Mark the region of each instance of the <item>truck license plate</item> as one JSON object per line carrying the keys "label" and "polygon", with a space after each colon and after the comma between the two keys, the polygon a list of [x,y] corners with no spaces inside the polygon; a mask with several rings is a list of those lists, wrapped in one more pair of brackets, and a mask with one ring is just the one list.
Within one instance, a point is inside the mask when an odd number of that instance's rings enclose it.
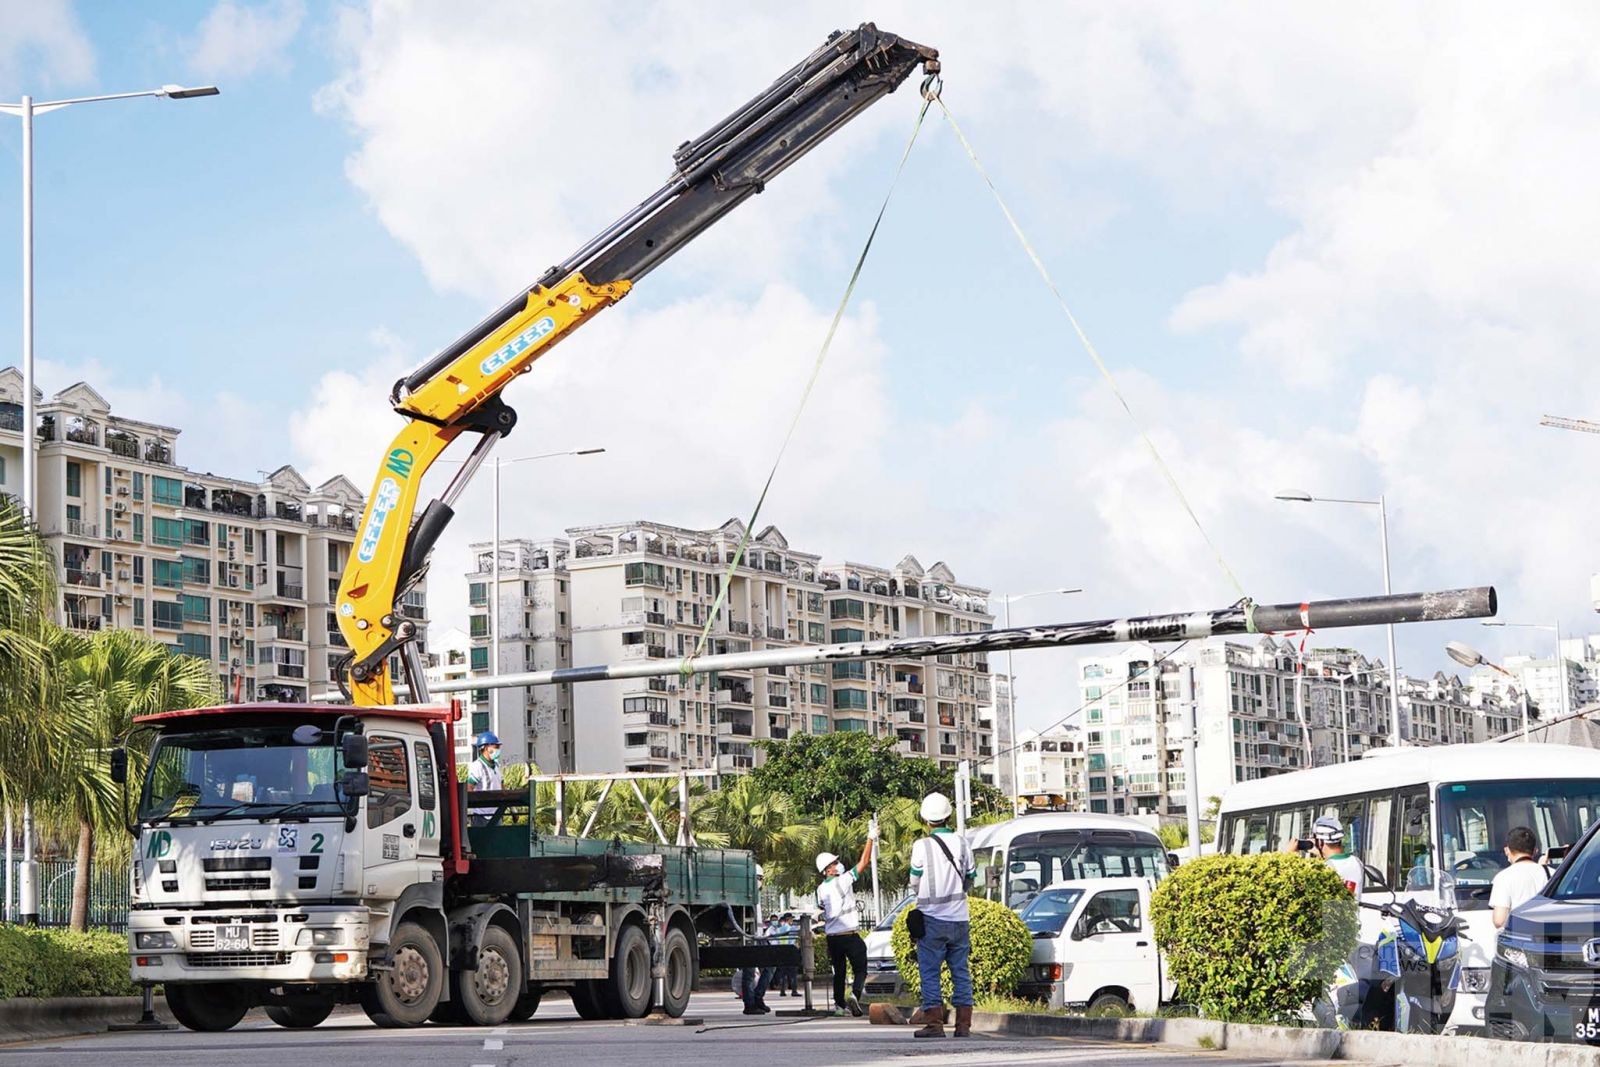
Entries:
{"label": "truck license plate", "polygon": [[221,926],[218,931],[217,948],[221,951],[247,951],[250,947],[250,935],[248,926],[240,924]]}

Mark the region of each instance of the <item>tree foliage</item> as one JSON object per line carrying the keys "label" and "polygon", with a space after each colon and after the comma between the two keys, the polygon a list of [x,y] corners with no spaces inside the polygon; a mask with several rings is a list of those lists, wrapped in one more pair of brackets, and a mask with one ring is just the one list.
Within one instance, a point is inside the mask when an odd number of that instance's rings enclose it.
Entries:
{"label": "tree foliage", "polygon": [[[757,742],[766,754],[765,763],[750,775],[765,791],[787,794],[798,812],[808,816],[836,814],[851,818],[879,810],[894,799],[919,799],[935,790],[954,795],[954,774],[927,758],[905,756],[896,751],[896,736],[875,737],[858,731],[823,734],[798,734],[788,739]],[[989,816],[1009,817],[1004,798],[996,789],[976,780],[972,782],[973,809]]]}
{"label": "tree foliage", "polygon": [[1357,944],[1357,905],[1338,874],[1326,864],[1299,856],[1279,853],[1249,856],[1213,855],[1187,862],[1160,883],[1152,899],[1152,923],[1180,998],[1198,1006],[1207,1016],[1232,1020],[1267,1022],[1287,1019],[1322,993]]}

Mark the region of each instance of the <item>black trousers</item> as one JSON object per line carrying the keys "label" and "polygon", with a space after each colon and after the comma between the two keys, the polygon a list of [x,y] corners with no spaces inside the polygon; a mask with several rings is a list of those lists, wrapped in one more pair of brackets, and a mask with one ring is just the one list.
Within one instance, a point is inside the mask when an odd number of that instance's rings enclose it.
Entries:
{"label": "black trousers", "polygon": [[864,939],[857,932],[839,935],[827,935],[826,940],[833,977],[833,993],[835,1006],[844,1007],[846,983],[845,966],[847,961],[852,971],[852,989],[857,1000],[862,996],[866,979],[867,955]]}

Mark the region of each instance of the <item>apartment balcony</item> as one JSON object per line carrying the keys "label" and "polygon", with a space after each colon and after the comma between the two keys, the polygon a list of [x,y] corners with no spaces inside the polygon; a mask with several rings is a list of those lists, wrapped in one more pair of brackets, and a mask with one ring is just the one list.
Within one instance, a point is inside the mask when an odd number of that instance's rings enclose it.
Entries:
{"label": "apartment balcony", "polygon": [[65,525],[65,531],[70,536],[93,538],[99,538],[99,529],[97,524],[77,519],[67,519]]}
{"label": "apartment balcony", "polygon": [[898,724],[919,725],[925,725],[927,720],[925,711],[919,706],[901,707],[898,702],[893,709],[892,720]]}
{"label": "apartment balcony", "polygon": [[625,711],[623,717],[623,724],[625,729],[636,731],[652,728],[669,728],[679,726],[679,719],[669,712],[657,711]]}
{"label": "apartment balcony", "polygon": [[753,691],[742,688],[723,688],[715,691],[712,695],[712,703],[719,707],[727,706],[744,707],[753,707]]}
{"label": "apartment balcony", "polygon": [[717,725],[716,736],[723,738],[753,738],[753,724],[722,718]]}
{"label": "apartment balcony", "polygon": [[941,685],[936,688],[937,696],[941,698],[952,699],[958,698],[962,695],[959,688],[960,687]]}
{"label": "apartment balcony", "polygon": [[265,645],[285,641],[304,643],[306,638],[306,633],[304,625],[282,624],[280,625],[265,625],[257,629],[256,639],[259,643]]}
{"label": "apartment balcony", "polygon": [[924,756],[928,753],[926,744],[920,740],[902,737],[896,747],[897,752],[902,755],[911,756]]}
{"label": "apartment balcony", "polygon": [[941,743],[939,747],[940,754],[943,756],[953,756],[957,755],[957,746],[954,744],[945,744]]}
{"label": "apartment balcony", "polygon": [[664,646],[656,645],[637,644],[623,646],[621,653],[621,658],[626,660],[647,659],[659,659],[667,657],[667,651]]}
{"label": "apartment balcony", "polygon": [[127,458],[138,459],[140,454],[139,442],[136,438],[116,434],[108,430],[105,440],[106,446],[113,454]]}
{"label": "apartment balcony", "polygon": [[919,696],[924,694],[924,684],[919,681],[906,680],[892,682],[891,691],[893,695],[902,696],[915,695]]}
{"label": "apartment balcony", "polygon": [[91,614],[82,614],[70,612],[66,615],[69,628],[86,631],[98,631],[110,628],[110,621],[103,616]]}
{"label": "apartment balcony", "polygon": [[[634,611],[622,613],[620,620],[621,625],[644,625],[663,626],[667,623],[665,613],[650,611]],[[535,606],[530,603],[529,607]]]}
{"label": "apartment balcony", "polygon": [[788,695],[774,694],[768,694],[767,701],[767,706],[777,708],[787,708],[789,705]]}
{"label": "apartment balcony", "polygon": [[624,759],[630,763],[651,762],[666,763],[671,755],[670,749],[665,745],[644,745],[629,745],[624,748]]}
{"label": "apartment balcony", "polygon": [[668,680],[664,678],[651,678],[647,680],[647,691],[661,693],[666,693],[672,691],[669,687]]}
{"label": "apartment balcony", "polygon": [[781,641],[787,639],[785,632],[782,628],[769,626],[765,628],[766,637],[770,640],[776,640]]}
{"label": "apartment balcony", "polygon": [[734,753],[718,753],[716,761],[716,768],[719,773],[726,774],[733,774],[746,772],[753,769],[753,756]]}
{"label": "apartment balcony", "polygon": [[727,630],[732,633],[748,636],[750,633],[750,627],[748,623],[735,621],[730,620],[727,624]]}
{"label": "apartment balcony", "polygon": [[306,668],[304,664],[277,662],[263,662],[263,666],[268,676],[293,679],[304,679],[306,675]]}
{"label": "apartment balcony", "polygon": [[104,576],[101,572],[76,569],[69,567],[66,572],[66,581],[69,585],[99,589],[103,587]]}
{"label": "apartment balcony", "polygon": [[790,729],[785,726],[771,726],[769,729],[769,735],[772,740],[787,740],[790,735]]}
{"label": "apartment balcony", "polygon": [[942,713],[938,715],[938,721],[941,726],[952,728],[956,726],[956,721],[955,716]]}

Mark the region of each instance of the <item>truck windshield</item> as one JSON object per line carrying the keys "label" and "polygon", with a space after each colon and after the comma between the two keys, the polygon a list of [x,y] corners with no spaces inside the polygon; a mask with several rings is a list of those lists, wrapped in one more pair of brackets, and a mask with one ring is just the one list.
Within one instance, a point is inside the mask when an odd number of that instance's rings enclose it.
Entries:
{"label": "truck windshield", "polygon": [[203,822],[215,819],[271,817],[292,809],[299,815],[333,814],[341,809],[334,787],[336,768],[333,731],[311,725],[289,723],[281,726],[254,726],[163,735],[155,746],[139,809],[139,822],[166,820]]}
{"label": "truck windshield", "polygon": [[1524,779],[1442,784],[1438,790],[1442,862],[1435,864],[1425,851],[1417,855],[1415,866],[1436,866],[1453,874],[1458,885],[1458,906],[1464,909],[1482,909],[1488,906],[1488,890],[1495,874],[1508,864],[1502,849],[1507,831],[1522,825],[1533,830],[1543,850],[1572,845],[1600,815],[1600,779]]}
{"label": "truck windshield", "polygon": [[1115,877],[1163,878],[1169,870],[1165,851],[1158,838],[1126,832],[1094,832],[1087,834],[1069,831],[1021,835],[1013,841],[1007,855],[1006,904],[1017,909],[1036,893],[1056,883]]}
{"label": "truck windshield", "polygon": [[1019,915],[1032,934],[1036,936],[1055,936],[1060,933],[1084,891],[1080,888],[1058,888],[1038,893],[1022,910]]}

